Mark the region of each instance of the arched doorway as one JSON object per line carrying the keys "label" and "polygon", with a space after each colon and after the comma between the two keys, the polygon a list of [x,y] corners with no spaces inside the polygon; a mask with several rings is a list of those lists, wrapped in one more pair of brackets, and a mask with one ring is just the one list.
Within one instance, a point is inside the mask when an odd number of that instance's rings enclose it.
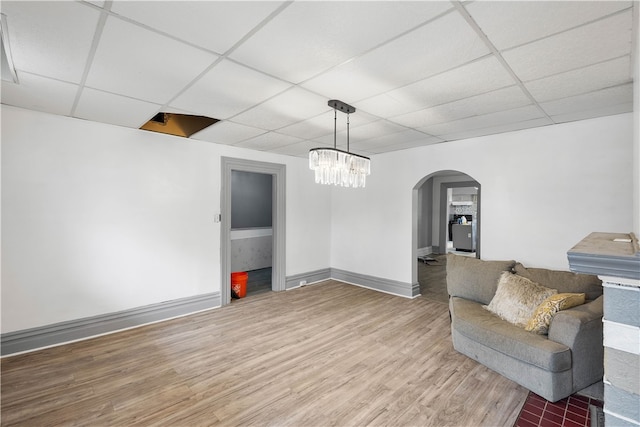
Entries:
{"label": "arched doorway", "polygon": [[[480,243],[481,201],[481,184],[472,177],[462,172],[453,170],[441,170],[425,176],[413,187],[412,206],[412,283],[418,284],[418,262],[429,258],[429,254],[445,254],[449,251],[457,249],[452,245],[452,222],[462,218],[468,221],[469,234],[473,230],[473,247],[465,254],[480,258],[481,247]],[[468,200],[454,200],[457,194],[465,193],[461,189],[471,189],[476,195]],[[465,230],[466,236],[466,227],[457,227]]]}

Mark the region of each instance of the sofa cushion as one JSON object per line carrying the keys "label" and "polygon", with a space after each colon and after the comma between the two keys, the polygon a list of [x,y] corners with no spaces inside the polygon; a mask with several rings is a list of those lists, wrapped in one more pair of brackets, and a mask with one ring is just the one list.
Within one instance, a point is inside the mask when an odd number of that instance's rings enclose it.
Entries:
{"label": "sofa cushion", "polygon": [[560,293],[558,294],[552,295],[543,301],[536,309],[534,313],[527,323],[525,330],[536,333],[546,335],[548,331],[551,321],[557,312],[583,304],[585,301],[585,293]]}
{"label": "sofa cushion", "polygon": [[489,304],[485,308],[505,320],[520,327],[524,328],[529,320],[533,315],[537,307],[546,299],[553,294],[557,294],[557,290],[545,287],[528,279],[509,272],[503,272],[500,277],[495,295]]}
{"label": "sofa cushion", "polygon": [[586,293],[586,300],[594,300],[603,294],[602,283],[600,279],[594,275],[581,274],[565,271],[558,271],[539,268],[526,268],[520,263],[516,263],[514,269],[515,273],[549,288],[557,289],[559,293]]}
{"label": "sofa cushion", "polygon": [[505,271],[510,271],[516,263],[512,260],[506,261],[488,261],[452,254],[448,254],[446,267],[447,277],[447,290],[449,295],[465,298],[485,304],[489,304],[495,293],[501,273]]}
{"label": "sofa cushion", "polygon": [[530,333],[500,318],[494,314],[484,309],[481,304],[458,297],[452,297],[450,301],[453,322],[452,327],[461,334],[469,338],[504,354],[551,372],[561,372],[572,368],[570,348],[565,345],[549,340],[546,336]]}

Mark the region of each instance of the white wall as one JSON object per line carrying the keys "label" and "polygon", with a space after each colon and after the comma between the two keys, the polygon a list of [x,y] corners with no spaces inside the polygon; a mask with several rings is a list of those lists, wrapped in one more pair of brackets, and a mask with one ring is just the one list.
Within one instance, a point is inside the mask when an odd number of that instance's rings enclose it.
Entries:
{"label": "white wall", "polygon": [[28,111],[2,105],[2,333],[136,307],[220,290],[220,229],[212,216],[220,211],[220,156],[226,156],[287,164],[286,276],[332,267],[407,283],[411,282],[412,190],[423,177],[441,170],[456,170],[466,173],[482,184],[482,253],[484,259],[516,259],[530,266],[567,269],[566,251],[592,231],[629,232],[633,224],[633,117],[627,114],[448,143],[374,156],[366,189],[349,189],[315,185],[306,160],[264,153]]}
{"label": "white wall", "polygon": [[2,105],[2,332],[8,332],[141,306],[220,290],[220,224],[213,221],[215,214],[220,212],[221,156],[287,164],[286,231],[286,274],[290,275],[329,267],[330,189],[316,185],[306,160],[242,149],[29,111]]}
{"label": "white wall", "polygon": [[441,170],[456,170],[468,174],[482,185],[481,253],[484,259],[516,259],[528,266],[569,270],[565,252],[592,231],[613,232],[627,232],[632,230],[633,167],[632,156],[633,121],[631,113],[495,135],[379,155],[372,159],[372,171],[365,190],[336,189],[333,194],[331,266],[349,271],[410,283],[412,279],[411,267],[412,189],[423,177]]}

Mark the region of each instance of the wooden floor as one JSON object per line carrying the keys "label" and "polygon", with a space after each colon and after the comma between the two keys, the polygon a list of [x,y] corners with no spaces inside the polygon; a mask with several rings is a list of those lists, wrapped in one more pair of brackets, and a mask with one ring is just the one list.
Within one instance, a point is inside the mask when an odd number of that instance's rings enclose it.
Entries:
{"label": "wooden floor", "polygon": [[528,391],[453,350],[451,343],[447,304],[420,297],[412,300],[332,281],[283,292],[270,292],[234,301],[230,306],[85,341],[1,359],[1,425],[49,426],[70,425],[101,426],[157,425],[162,426],[236,425],[281,426],[513,426]]}
{"label": "wooden floor", "polygon": [[420,260],[418,262],[418,279],[421,295],[426,298],[437,301],[448,303],[448,295],[446,287],[446,254],[430,254],[430,260],[426,263]]}

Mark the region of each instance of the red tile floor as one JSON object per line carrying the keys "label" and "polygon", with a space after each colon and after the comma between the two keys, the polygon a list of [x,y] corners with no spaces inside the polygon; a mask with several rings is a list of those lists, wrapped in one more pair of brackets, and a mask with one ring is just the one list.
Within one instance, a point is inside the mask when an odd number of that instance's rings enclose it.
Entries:
{"label": "red tile floor", "polygon": [[543,398],[531,392],[530,392],[517,420],[514,427],[591,427],[589,404],[600,407],[604,406],[601,401],[587,397],[578,395],[573,395],[554,403],[549,402]]}

